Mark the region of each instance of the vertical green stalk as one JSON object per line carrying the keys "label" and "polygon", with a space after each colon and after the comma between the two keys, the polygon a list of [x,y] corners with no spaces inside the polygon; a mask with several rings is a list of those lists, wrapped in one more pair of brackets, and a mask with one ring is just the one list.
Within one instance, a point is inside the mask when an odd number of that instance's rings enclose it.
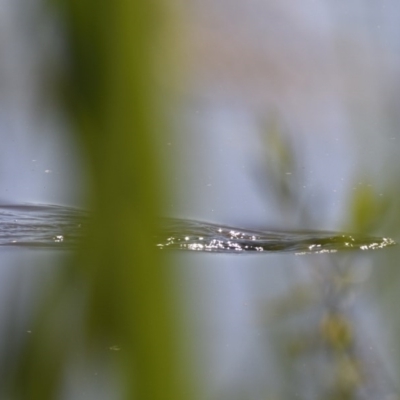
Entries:
{"label": "vertical green stalk", "polygon": [[[66,362],[83,341],[86,356],[98,355],[109,351],[110,346],[116,345],[121,350],[114,353],[121,371],[126,399],[151,400],[176,400],[189,398],[187,393],[183,398],[183,383],[179,373],[177,343],[171,297],[171,288],[167,285],[168,267],[151,242],[157,225],[155,216],[161,214],[165,195],[159,183],[162,167],[158,164],[154,151],[154,141],[162,139],[163,131],[157,131],[157,126],[168,130],[155,74],[164,69],[154,61],[162,62],[160,43],[168,24],[166,8],[162,1],[148,0],[100,2],[92,0],[61,0],[55,3],[62,10],[65,21],[69,66],[64,88],[70,114],[78,136],[83,144],[92,178],[90,205],[94,214],[87,241],[73,265],[67,267],[67,274],[54,291],[53,297],[48,300],[41,317],[29,362],[25,367],[24,392],[25,398],[54,399],[58,391]],[[55,314],[60,314],[60,303],[69,310],[69,314],[82,314],[83,325],[69,329],[69,318],[58,321],[67,330],[53,328]],[[61,350],[55,353],[53,341],[58,341]],[[84,299],[77,310],[75,298]]]}
{"label": "vertical green stalk", "polygon": [[93,173],[94,184],[93,201],[95,220],[91,234],[92,242],[85,265],[91,282],[89,301],[89,340],[112,338],[121,346],[128,391],[126,398],[176,400],[181,398],[181,384],[178,380],[169,289],[166,285],[166,267],[152,246],[152,237],[155,227],[155,215],[160,214],[163,196],[157,183],[160,169],[153,151],[153,140],[162,140],[162,132],[154,132],[164,114],[160,110],[154,73],[158,39],[163,33],[163,5],[161,1],[127,1],[99,2],[91,0],[73,2],[70,12],[71,19],[72,59],[76,63],[71,83],[74,88],[72,110],[77,119],[80,133],[84,138]]}

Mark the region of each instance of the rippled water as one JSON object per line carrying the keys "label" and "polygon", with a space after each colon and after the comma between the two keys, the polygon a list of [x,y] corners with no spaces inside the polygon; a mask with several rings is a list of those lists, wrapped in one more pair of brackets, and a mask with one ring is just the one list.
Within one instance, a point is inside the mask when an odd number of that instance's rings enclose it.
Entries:
{"label": "rippled water", "polygon": [[[152,238],[159,249],[166,250],[182,250],[206,252],[231,253],[293,252],[298,254],[305,253],[328,253],[347,250],[371,250],[380,249],[396,244],[391,238],[368,237],[344,233],[317,231],[258,231],[188,220],[162,218],[160,232]],[[9,205],[0,207],[0,246],[11,246],[65,248],[74,246],[82,236],[83,225],[87,222],[88,214],[82,210],[65,207],[49,205]]]}
{"label": "rippled water", "polygon": [[82,235],[82,224],[87,220],[87,214],[83,211],[77,209],[59,206],[47,205],[4,205],[0,207],[0,246],[46,247],[67,247],[75,245]]}
{"label": "rippled water", "polygon": [[157,237],[157,246],[162,249],[170,249],[228,253],[269,252],[320,253],[329,253],[347,250],[372,250],[381,249],[395,244],[394,240],[390,238],[369,237],[345,233],[318,231],[256,231],[195,221],[172,219],[164,219],[162,234]]}

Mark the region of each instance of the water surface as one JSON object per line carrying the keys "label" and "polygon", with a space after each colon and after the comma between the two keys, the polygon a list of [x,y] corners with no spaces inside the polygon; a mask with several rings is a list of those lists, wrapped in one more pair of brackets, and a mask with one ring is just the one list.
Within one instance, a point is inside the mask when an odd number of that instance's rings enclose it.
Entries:
{"label": "water surface", "polygon": [[[374,237],[338,232],[316,231],[279,231],[257,230],[182,219],[162,218],[160,222],[160,231],[148,240],[154,240],[157,247],[162,250],[181,250],[203,252],[234,253],[292,252],[297,254],[310,253],[329,253],[350,250],[372,250],[381,249],[396,244],[393,239],[386,237]],[[0,206],[0,246],[10,246],[66,248],[76,245],[82,236],[83,226],[88,220],[88,215],[85,211],[73,208],[51,205],[26,205],[6,205]]]}

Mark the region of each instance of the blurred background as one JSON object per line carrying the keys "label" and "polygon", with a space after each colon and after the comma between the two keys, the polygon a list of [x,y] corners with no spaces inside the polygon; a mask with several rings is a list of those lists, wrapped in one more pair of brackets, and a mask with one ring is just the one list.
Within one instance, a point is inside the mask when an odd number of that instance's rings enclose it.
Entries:
{"label": "blurred background", "polygon": [[146,239],[160,214],[246,228],[344,230],[399,239],[399,136],[400,6],[392,0],[363,2],[227,0],[175,2],[158,1],[98,6],[93,0],[79,2],[2,0],[0,10],[0,199],[2,204],[43,203],[89,208],[95,216],[86,241],[78,251],[1,250],[1,362],[2,398],[131,399],[277,400],[282,399],[399,399],[400,320],[396,307],[399,301],[398,249],[327,255],[272,254],[268,255],[154,254]]}

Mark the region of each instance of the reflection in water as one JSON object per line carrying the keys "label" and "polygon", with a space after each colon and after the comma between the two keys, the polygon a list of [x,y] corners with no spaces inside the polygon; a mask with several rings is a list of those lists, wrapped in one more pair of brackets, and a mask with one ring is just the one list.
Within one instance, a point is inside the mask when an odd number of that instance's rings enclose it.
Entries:
{"label": "reflection in water", "polygon": [[[380,238],[349,234],[319,231],[255,231],[195,221],[167,218],[163,218],[159,233],[155,236],[156,244],[160,249],[187,250],[224,253],[284,252],[307,253],[330,253],[345,250],[371,250],[383,248],[395,244],[394,240],[387,238]],[[81,210],[66,207],[50,205],[9,205],[0,207],[0,245],[52,247],[69,246],[74,246],[82,235],[82,226],[87,220],[87,213]]]}

